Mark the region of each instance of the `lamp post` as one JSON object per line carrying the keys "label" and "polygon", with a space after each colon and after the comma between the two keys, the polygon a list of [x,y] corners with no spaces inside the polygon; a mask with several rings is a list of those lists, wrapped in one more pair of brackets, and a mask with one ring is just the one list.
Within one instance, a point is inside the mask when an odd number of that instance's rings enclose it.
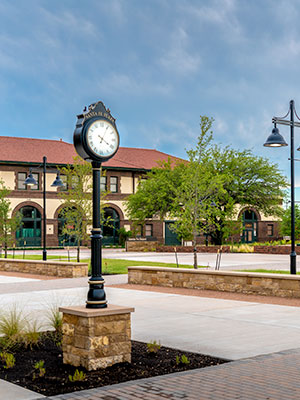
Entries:
{"label": "lamp post", "polygon": [[[46,241],[46,173],[47,159],[45,155],[43,158],[43,162],[40,166],[36,167],[38,168],[43,165],[43,221],[43,249],[42,258],[45,262],[47,260]],[[25,181],[25,185],[32,186],[37,184],[36,180],[33,178],[32,173],[32,169],[30,169],[30,171],[29,175]],[[59,187],[63,186],[63,183],[60,178],[60,174],[58,170],[57,175],[55,181],[50,185],[53,187]]]}
{"label": "lamp post", "polygon": [[[297,118],[300,121],[295,109],[294,100],[290,100],[290,109],[284,117],[273,117],[271,121],[275,124],[271,134],[268,138],[264,145],[264,146],[269,147],[280,147],[287,146],[287,144],[277,128],[277,124],[290,126],[290,150],[291,172],[291,242],[290,265],[290,274],[296,274],[296,262],[295,239],[295,188],[294,165],[294,127],[300,127],[300,122],[295,122],[294,119],[295,114]],[[291,119],[285,119],[289,115]],[[300,151],[300,147],[296,149]]]}

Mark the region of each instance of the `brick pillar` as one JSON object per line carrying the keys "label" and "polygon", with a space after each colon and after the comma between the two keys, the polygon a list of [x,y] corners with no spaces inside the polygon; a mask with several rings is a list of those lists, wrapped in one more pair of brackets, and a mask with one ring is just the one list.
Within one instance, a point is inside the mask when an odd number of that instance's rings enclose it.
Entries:
{"label": "brick pillar", "polygon": [[107,308],[97,309],[89,309],[84,306],[64,307],[58,308],[63,314],[63,341],[62,345],[63,353],[63,362],[77,367],[81,366],[90,371],[110,366],[116,363],[131,361],[131,314],[134,310],[134,308],[123,307],[109,304]]}

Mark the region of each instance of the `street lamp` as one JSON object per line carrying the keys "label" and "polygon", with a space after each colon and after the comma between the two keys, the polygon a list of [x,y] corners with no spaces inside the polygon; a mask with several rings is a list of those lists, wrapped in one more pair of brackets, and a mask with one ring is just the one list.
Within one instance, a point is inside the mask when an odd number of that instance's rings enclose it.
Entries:
{"label": "street lamp", "polygon": [[[40,165],[37,168],[41,167],[43,165],[43,256],[42,256],[44,261],[48,260],[47,259],[46,242],[46,167],[47,159],[45,155],[43,158],[43,164]],[[32,173],[32,167],[28,176],[24,183],[29,186],[37,185],[37,181],[33,178]],[[50,185],[53,187],[60,187],[64,185],[60,178],[60,174],[58,170],[57,175],[55,181]]]}
{"label": "street lamp", "polygon": [[[268,138],[264,145],[264,146],[269,147],[280,147],[287,146],[287,144],[277,128],[277,124],[290,126],[290,147],[291,173],[291,242],[290,265],[290,274],[296,274],[296,262],[295,239],[295,195],[294,160],[294,127],[300,127],[300,122],[294,122],[294,115],[300,121],[295,109],[294,100],[291,100],[289,110],[285,116],[280,118],[278,117],[273,117],[271,121],[275,124],[271,134]],[[290,120],[285,119],[290,114]],[[296,149],[300,151],[300,146]]]}

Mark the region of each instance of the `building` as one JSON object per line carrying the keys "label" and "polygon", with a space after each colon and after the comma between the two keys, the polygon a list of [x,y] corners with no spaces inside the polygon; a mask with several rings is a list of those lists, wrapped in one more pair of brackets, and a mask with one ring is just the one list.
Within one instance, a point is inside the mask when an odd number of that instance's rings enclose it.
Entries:
{"label": "building", "polygon": [[[43,191],[44,185],[41,164],[45,155],[47,159],[46,190],[46,230],[48,246],[69,245],[75,244],[72,239],[62,235],[62,228],[64,221],[61,213],[63,205],[58,193],[59,188],[51,187],[51,183],[55,180],[57,168],[73,163],[76,153],[73,145],[60,140],[35,139],[3,136],[0,139],[0,177],[11,192],[9,196],[13,215],[18,211],[22,213],[23,222],[22,226],[16,233],[16,246],[41,246],[43,233],[41,227],[43,213]],[[125,198],[136,191],[140,178],[157,165],[157,161],[167,161],[170,156],[175,162],[180,159],[156,150],[120,147],[116,155],[102,166],[106,172],[106,176],[101,178],[101,185],[109,190],[106,200],[105,216],[110,218],[114,226],[103,226],[104,244],[118,244],[118,228],[123,227],[127,230],[131,230],[131,224],[127,217],[124,205]],[[278,225],[276,221],[268,220],[259,214],[256,210],[246,208],[239,211],[243,215],[244,227],[241,238],[245,242],[272,240],[278,238]],[[179,241],[169,228],[171,222],[152,219],[142,226],[139,235],[150,240],[154,239],[167,244],[175,244]],[[29,173],[30,167],[38,185],[32,187],[26,186],[24,183]],[[198,241],[204,241],[203,237]]]}

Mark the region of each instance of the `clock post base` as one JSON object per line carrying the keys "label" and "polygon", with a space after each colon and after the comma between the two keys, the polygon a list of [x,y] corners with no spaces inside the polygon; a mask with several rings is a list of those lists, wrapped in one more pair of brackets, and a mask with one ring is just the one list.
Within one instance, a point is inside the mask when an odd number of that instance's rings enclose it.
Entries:
{"label": "clock post base", "polygon": [[104,281],[102,277],[95,277],[90,279],[89,283],[90,287],[88,292],[86,304],[86,308],[106,308],[107,306],[106,295],[104,289]]}

